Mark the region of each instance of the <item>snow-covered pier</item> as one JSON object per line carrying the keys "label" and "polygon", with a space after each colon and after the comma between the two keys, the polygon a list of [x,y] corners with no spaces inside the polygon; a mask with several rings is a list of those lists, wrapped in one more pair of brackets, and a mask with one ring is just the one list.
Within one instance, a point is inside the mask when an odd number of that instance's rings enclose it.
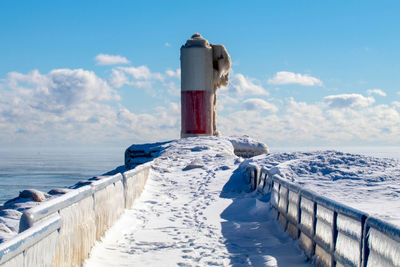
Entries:
{"label": "snow-covered pier", "polygon": [[[131,210],[126,212],[100,243],[96,244],[84,266],[157,266],[161,264],[167,266],[278,266],[311,266],[303,254],[290,237],[281,230],[272,213],[266,195],[250,191],[250,187],[243,179],[244,169],[238,169],[243,159],[235,157],[233,144],[225,138],[207,137],[203,138],[186,138],[163,145],[165,150],[152,163],[152,173],[147,183],[144,193]],[[243,139],[254,151],[265,152],[265,146]],[[236,147],[243,152],[245,144],[242,142],[243,147]],[[149,151],[156,151],[160,149],[151,147]]]}
{"label": "snow-covered pier", "polygon": [[[130,266],[134,265],[197,266],[211,265],[224,266],[309,266],[315,263],[325,266],[400,266],[400,231],[398,227],[385,222],[364,211],[352,208],[316,193],[318,187],[310,189],[303,184],[300,176],[308,177],[303,169],[297,170],[304,160],[310,161],[303,166],[317,166],[316,161],[328,157],[336,163],[327,162],[333,172],[348,155],[335,159],[333,152],[320,152],[314,159],[312,154],[302,155],[282,154],[261,155],[250,159],[244,159],[234,154],[253,156],[267,152],[265,145],[245,137],[236,138],[218,137],[194,137],[168,142],[145,145],[135,145],[127,149],[125,164],[105,176],[93,178],[79,183],[62,194],[51,196],[41,202],[14,200],[1,210],[5,214],[17,214],[19,208],[27,207],[21,216],[16,219],[3,217],[1,221],[5,227],[16,229],[18,233],[9,232],[0,245],[0,266]],[[351,156],[352,160],[368,166],[368,159]],[[396,174],[395,164],[389,164],[387,160],[383,167]],[[363,175],[361,164],[355,173]],[[312,175],[318,177],[318,171]]]}

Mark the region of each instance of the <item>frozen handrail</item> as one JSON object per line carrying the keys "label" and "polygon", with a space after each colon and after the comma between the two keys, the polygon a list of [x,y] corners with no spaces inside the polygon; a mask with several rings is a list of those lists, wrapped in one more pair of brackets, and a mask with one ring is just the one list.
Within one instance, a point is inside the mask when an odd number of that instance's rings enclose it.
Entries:
{"label": "frozen handrail", "polygon": [[78,266],[86,259],[92,246],[119,217],[125,208],[129,208],[142,191],[148,176],[152,163],[150,162],[131,170],[111,176],[104,176],[88,185],[72,190],[61,196],[54,198],[24,212],[20,220],[20,233],[0,245],[0,266],[22,266],[27,263],[33,266]]}
{"label": "frozen handrail", "polygon": [[87,197],[93,193],[92,187],[88,185],[74,190],[46,202],[40,203],[42,204],[25,211],[22,215],[20,221],[19,231],[20,233],[25,231],[39,221],[44,218],[56,212],[61,209],[79,201],[82,199]]}
{"label": "frozen handrail", "polygon": [[[52,233],[58,230],[62,225],[60,216],[58,214],[54,214],[45,220],[31,228],[19,234],[13,238],[1,244],[0,245],[0,265],[8,261],[13,258],[22,253],[29,248],[39,242]],[[48,266],[52,265],[50,261],[47,265]]]}
{"label": "frozen handrail", "polygon": [[[303,188],[299,185],[275,175],[270,174],[267,169],[254,166],[247,169],[250,178],[254,180],[248,182],[252,184],[259,184],[264,188],[268,185],[267,190],[272,193],[271,204],[276,213],[276,217],[282,225],[294,239],[300,239],[300,245],[310,259],[314,259],[319,264],[323,266],[334,266],[338,263],[347,266],[395,266],[400,267],[400,228],[369,215],[363,212],[319,195],[312,191]],[[257,177],[265,178],[262,184]]]}

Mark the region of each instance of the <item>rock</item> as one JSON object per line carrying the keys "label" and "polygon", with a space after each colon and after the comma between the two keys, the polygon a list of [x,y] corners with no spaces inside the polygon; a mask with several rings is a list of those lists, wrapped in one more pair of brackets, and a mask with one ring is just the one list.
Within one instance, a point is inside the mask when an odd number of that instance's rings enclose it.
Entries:
{"label": "rock", "polygon": [[56,188],[51,190],[47,193],[49,194],[52,195],[57,195],[64,194],[70,191],[71,191],[71,189],[65,188]]}
{"label": "rock", "polygon": [[19,198],[27,198],[32,200],[36,202],[41,202],[47,200],[45,199],[51,196],[43,192],[33,189],[27,189],[22,191],[21,191],[19,195]]}
{"label": "rock", "polygon": [[68,188],[72,189],[76,189],[84,186],[89,185],[93,182],[92,181],[86,180],[83,180],[79,181],[75,184],[72,186]]}

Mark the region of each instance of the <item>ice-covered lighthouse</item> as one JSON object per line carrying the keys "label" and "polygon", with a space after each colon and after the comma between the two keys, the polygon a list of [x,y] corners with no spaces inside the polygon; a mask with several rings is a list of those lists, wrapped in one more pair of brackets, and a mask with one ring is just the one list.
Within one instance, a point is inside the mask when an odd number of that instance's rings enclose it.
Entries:
{"label": "ice-covered lighthouse", "polygon": [[195,32],[181,49],[181,137],[220,135],[216,128],[216,91],[219,87],[228,85],[229,75],[229,71],[231,63],[230,57],[223,45],[215,45],[211,44],[199,34]]}

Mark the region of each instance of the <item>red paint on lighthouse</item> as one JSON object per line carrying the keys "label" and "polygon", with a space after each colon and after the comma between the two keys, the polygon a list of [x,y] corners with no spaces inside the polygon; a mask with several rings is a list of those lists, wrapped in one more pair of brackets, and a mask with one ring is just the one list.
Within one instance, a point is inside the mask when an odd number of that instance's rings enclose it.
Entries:
{"label": "red paint on lighthouse", "polygon": [[182,119],[181,121],[183,134],[189,135],[204,134],[209,134],[212,132],[210,120],[211,116],[210,111],[211,111],[210,100],[212,96],[209,91],[181,91],[181,98],[183,105],[181,105],[181,109]]}

